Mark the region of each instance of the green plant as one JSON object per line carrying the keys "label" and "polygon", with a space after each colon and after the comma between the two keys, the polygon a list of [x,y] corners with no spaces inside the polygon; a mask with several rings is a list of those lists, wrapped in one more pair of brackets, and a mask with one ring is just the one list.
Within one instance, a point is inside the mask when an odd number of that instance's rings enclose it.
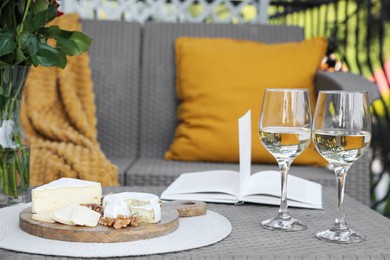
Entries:
{"label": "green plant", "polygon": [[[69,31],[63,30],[57,26],[47,26],[47,24],[62,14],[58,9],[59,5],[56,0],[0,0],[0,66],[5,65],[31,65],[54,66],[62,68],[66,66],[67,60],[66,56],[78,55],[88,50],[92,40],[82,33],[77,31]],[[56,44],[52,46],[48,43],[48,39],[54,39]]]}
{"label": "green plant", "polygon": [[20,118],[21,94],[31,65],[64,68],[67,63],[67,56],[78,55],[88,50],[92,40],[82,33],[77,31],[67,31],[49,23],[62,14],[58,9],[59,5],[56,0],[0,0],[0,206],[16,203],[21,200],[29,185],[29,163],[30,154],[28,141],[22,127]]}

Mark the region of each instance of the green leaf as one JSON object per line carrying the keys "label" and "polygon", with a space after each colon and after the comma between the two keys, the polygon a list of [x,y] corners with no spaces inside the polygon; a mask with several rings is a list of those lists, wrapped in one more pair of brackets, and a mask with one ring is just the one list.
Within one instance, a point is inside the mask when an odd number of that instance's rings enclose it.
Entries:
{"label": "green leaf", "polygon": [[2,9],[0,19],[0,24],[3,26],[10,28],[14,28],[16,27],[15,20],[14,5],[15,5],[14,1],[9,1],[8,4],[5,4]]}
{"label": "green leaf", "polygon": [[88,50],[92,42],[92,40],[84,34],[78,31],[74,32],[62,30],[60,35],[55,35],[54,37],[57,41],[57,47],[61,49],[67,55],[78,55]]}
{"label": "green leaf", "polygon": [[23,31],[33,32],[32,28],[31,27],[33,23],[33,15],[29,15],[25,18],[27,19],[23,22]]}
{"label": "green leaf", "polygon": [[13,34],[9,29],[6,28],[1,31],[0,32],[0,56],[2,56],[12,52],[15,48],[17,44],[15,40],[15,36]]}
{"label": "green leaf", "polygon": [[47,10],[48,13],[47,14],[46,21],[47,23],[53,20],[57,17],[57,8],[56,6],[52,4],[51,6],[50,4]]}
{"label": "green leaf", "polygon": [[19,64],[26,60],[27,58],[24,54],[22,50],[19,48],[16,49],[15,61],[15,65],[18,64]]}
{"label": "green leaf", "polygon": [[82,52],[87,52],[93,40],[84,34],[80,32],[76,31],[77,32],[73,32],[71,37],[70,39],[74,41],[77,45],[79,49]]}
{"label": "green leaf", "polygon": [[67,58],[65,54],[64,56],[64,54],[60,52],[59,57],[58,55],[59,59],[59,64],[56,66],[63,69],[65,68],[67,63]]}
{"label": "green leaf", "polygon": [[54,48],[49,45],[45,43],[41,43],[39,51],[34,55],[31,56],[32,61],[34,66],[42,65],[43,66],[47,67],[56,66],[62,68],[64,68],[66,64],[66,58],[58,49]]}
{"label": "green leaf", "polygon": [[47,1],[45,0],[36,0],[36,1],[31,3],[31,8],[34,14],[37,14],[45,10],[47,10],[49,5]]}
{"label": "green leaf", "polygon": [[21,44],[24,50],[26,48],[30,56],[36,54],[39,50],[39,41],[36,36],[32,34],[29,32],[26,31],[22,33],[20,37],[21,37]]}
{"label": "green leaf", "polygon": [[79,49],[78,45],[72,40],[67,39],[59,37],[57,40],[57,44],[56,47],[60,49],[65,55],[77,55],[81,54],[81,51]]}
{"label": "green leaf", "polygon": [[58,36],[61,36],[61,28],[60,30],[59,26],[51,26],[46,28],[45,29],[45,36],[57,39]]}
{"label": "green leaf", "polygon": [[33,17],[31,27],[31,31],[33,32],[39,29],[44,27],[45,26],[48,12],[49,11],[45,10],[37,14]]}

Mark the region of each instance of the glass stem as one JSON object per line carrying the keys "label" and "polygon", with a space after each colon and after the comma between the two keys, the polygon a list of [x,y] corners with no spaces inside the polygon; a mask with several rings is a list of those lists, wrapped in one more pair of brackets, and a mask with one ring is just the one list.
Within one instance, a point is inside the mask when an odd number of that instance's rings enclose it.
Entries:
{"label": "glass stem", "polygon": [[279,211],[279,217],[286,220],[291,218],[291,217],[288,211],[287,196],[287,185],[288,171],[291,164],[291,162],[287,161],[280,161],[279,164],[279,169],[281,173],[281,199]]}
{"label": "glass stem", "polygon": [[345,219],[345,215],[343,205],[344,199],[345,183],[347,172],[349,167],[337,167],[334,169],[336,177],[337,193],[337,209],[334,228],[336,230],[344,230],[348,228]]}

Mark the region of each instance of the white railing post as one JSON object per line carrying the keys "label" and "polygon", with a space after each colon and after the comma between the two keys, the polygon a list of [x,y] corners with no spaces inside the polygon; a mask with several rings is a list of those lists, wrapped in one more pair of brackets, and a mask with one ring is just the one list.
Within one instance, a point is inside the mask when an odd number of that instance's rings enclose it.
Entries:
{"label": "white railing post", "polygon": [[269,23],[268,22],[268,14],[269,0],[257,0],[259,1],[258,6],[258,23],[263,24]]}
{"label": "white railing post", "polygon": [[74,0],[61,0],[61,3],[60,4],[61,8],[65,13],[74,12],[74,7],[76,3],[75,4]]}

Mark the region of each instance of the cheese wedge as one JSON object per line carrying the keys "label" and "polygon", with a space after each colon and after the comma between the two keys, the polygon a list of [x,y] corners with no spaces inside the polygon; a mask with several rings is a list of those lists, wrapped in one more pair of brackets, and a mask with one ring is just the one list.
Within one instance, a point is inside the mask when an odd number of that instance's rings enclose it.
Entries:
{"label": "cheese wedge", "polygon": [[118,197],[113,196],[109,198],[108,198],[105,209],[104,210],[104,217],[111,218],[117,218],[119,214],[125,217],[128,217],[132,215],[132,213],[127,205],[123,199],[124,198]]}
{"label": "cheese wedge", "polygon": [[32,214],[32,219],[43,222],[52,223],[53,223],[56,221],[52,219],[51,214],[52,216],[51,212],[47,213],[42,213],[36,214]]}
{"label": "cheese wedge", "polygon": [[43,213],[47,214],[56,210],[63,208],[68,205],[77,205],[85,203],[96,203],[100,204],[101,196],[101,187],[100,183],[76,179],[70,178],[62,178],[57,180],[36,188],[32,190],[32,214],[36,213],[40,214]]}
{"label": "cheese wedge", "polygon": [[149,223],[156,223],[160,221],[161,219],[161,208],[159,204],[154,204],[152,205],[136,206],[132,207],[132,212],[137,216],[138,216],[140,222]]}
{"label": "cheese wedge", "polygon": [[72,223],[76,225],[92,227],[96,227],[98,223],[101,216],[100,213],[99,213],[88,208],[83,206],[77,206],[75,210],[71,219]]}
{"label": "cheese wedge", "polygon": [[111,194],[105,195],[103,201],[103,208],[105,209],[108,202],[112,197],[118,197],[123,199],[126,203],[130,209],[135,206],[151,205],[155,204],[159,204],[159,197],[153,194],[146,193],[132,192],[121,192],[123,193]]}
{"label": "cheese wedge", "polygon": [[73,216],[75,211],[78,206],[76,205],[68,205],[52,213],[52,214],[51,218],[58,222],[67,225],[75,225],[73,221],[72,220],[72,216]]}

